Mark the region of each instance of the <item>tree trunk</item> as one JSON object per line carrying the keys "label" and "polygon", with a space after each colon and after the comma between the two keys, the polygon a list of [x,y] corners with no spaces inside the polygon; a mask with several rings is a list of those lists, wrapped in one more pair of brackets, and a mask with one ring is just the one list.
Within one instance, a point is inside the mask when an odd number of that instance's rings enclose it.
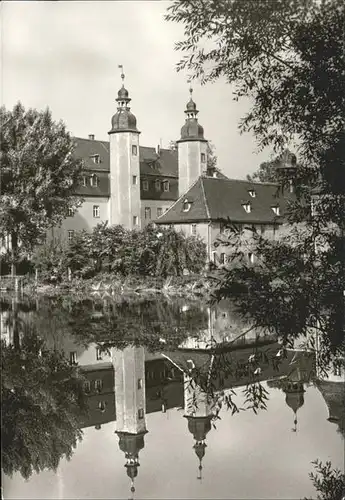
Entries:
{"label": "tree trunk", "polygon": [[13,232],[11,234],[11,277],[15,277],[17,273],[17,260],[18,240],[17,233]]}

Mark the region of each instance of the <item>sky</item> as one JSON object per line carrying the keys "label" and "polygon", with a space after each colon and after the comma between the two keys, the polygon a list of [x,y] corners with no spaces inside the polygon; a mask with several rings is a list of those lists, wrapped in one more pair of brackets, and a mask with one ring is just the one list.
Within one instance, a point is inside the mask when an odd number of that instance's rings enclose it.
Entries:
{"label": "sky", "polygon": [[[170,140],[177,140],[185,119],[184,110],[189,97],[188,73],[176,73],[176,65],[181,55],[174,50],[174,43],[183,38],[183,27],[163,20],[169,1],[20,1],[6,0],[0,3],[1,15],[1,104],[10,109],[19,99],[25,107],[51,108],[54,120],[62,119],[73,136],[84,137],[94,133],[96,139],[107,140],[111,117],[116,111],[115,99],[121,84],[119,65],[124,65],[125,85],[132,99],[131,110],[136,115],[138,128],[141,132],[140,145],[168,147]],[[199,123],[204,127],[205,137],[214,144],[218,158],[218,167],[227,175],[233,178],[242,178],[256,170],[261,162],[270,158],[270,151],[256,153],[256,142],[250,134],[240,135],[238,129],[239,119],[249,110],[249,100],[238,103],[232,100],[232,87],[221,80],[203,87],[197,82],[193,83],[193,97],[199,109]]]}

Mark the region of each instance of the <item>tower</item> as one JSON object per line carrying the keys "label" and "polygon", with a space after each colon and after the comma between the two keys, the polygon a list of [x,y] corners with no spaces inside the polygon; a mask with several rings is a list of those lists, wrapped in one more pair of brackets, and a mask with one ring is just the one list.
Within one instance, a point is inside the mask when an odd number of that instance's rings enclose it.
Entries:
{"label": "tower", "polygon": [[143,347],[128,346],[122,350],[112,349],[112,359],[114,368],[115,384],[116,426],[116,432],[119,437],[119,448],[124,452],[126,461],[125,467],[131,482],[131,491],[133,495],[135,491],[134,484],[134,480],[138,473],[139,461],[139,453],[144,447],[144,436],[147,432],[146,428],[145,413],[146,404],[145,395],[145,356]]}
{"label": "tower", "polygon": [[179,196],[183,195],[198,178],[207,168],[207,141],[204,137],[204,129],[198,122],[197,116],[198,112],[196,105],[192,98],[192,88],[190,88],[190,99],[186,106],[185,114],[186,118],[185,123],[181,129],[181,138],[177,141],[178,149],[179,188]]}
{"label": "tower", "polygon": [[[136,118],[130,111],[129,104],[131,100],[128,92],[122,82],[122,87],[118,92],[118,96],[116,100],[118,105],[116,114],[112,117],[111,124],[111,130],[108,132],[110,145],[110,223],[113,225],[120,224],[129,229],[140,228],[140,173],[139,150],[139,132],[136,126]],[[122,71],[121,77],[124,81],[124,75]]]}

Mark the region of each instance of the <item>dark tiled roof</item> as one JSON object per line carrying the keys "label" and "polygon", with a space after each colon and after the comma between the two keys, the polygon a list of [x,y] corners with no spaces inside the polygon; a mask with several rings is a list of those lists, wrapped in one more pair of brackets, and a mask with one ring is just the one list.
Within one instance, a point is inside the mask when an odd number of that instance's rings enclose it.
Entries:
{"label": "dark tiled roof", "polygon": [[[159,157],[154,147],[139,146],[140,172],[141,175],[147,175],[171,177],[178,177],[178,163],[177,152],[167,149],[161,149]],[[110,172],[110,150],[109,141],[92,140],[83,138],[75,138],[76,143],[75,156],[84,159],[85,170],[97,171],[104,170]],[[100,155],[100,163],[96,165],[91,157],[94,155]]]}
{"label": "dark tiled roof", "polygon": [[[249,223],[278,223],[282,221],[287,203],[287,197],[278,196],[278,184],[272,183],[255,183],[244,180],[204,177],[200,177],[186,193],[177,200],[164,215],[155,221],[159,224],[193,222],[211,220],[224,220],[230,218],[232,222]],[[183,203],[186,198],[192,204],[189,212],[183,212]],[[251,205],[251,212],[247,213],[241,205],[249,201]],[[278,204],[280,208],[280,216],[276,216],[271,208]],[[255,190],[255,197],[250,197],[249,190]]]}
{"label": "dark tiled roof", "polygon": [[[101,171],[94,170],[95,171],[87,171],[83,174],[87,177],[87,186],[80,185],[76,191],[76,194],[83,196],[110,196],[110,184],[109,173]],[[98,183],[97,187],[91,186],[90,181],[91,177],[94,173],[98,179]]]}
{"label": "dark tiled roof", "polygon": [[317,388],[319,389],[327,405],[329,412],[329,418],[334,421],[345,421],[345,383],[326,380],[318,380],[316,383]]}
{"label": "dark tiled roof", "polygon": [[[110,171],[110,163],[109,146],[109,142],[105,141],[93,140],[81,138],[75,138],[76,144],[75,152],[75,156],[84,160],[84,165],[86,170],[96,171],[101,170]],[[97,154],[100,156],[100,163],[96,165],[91,157]]]}

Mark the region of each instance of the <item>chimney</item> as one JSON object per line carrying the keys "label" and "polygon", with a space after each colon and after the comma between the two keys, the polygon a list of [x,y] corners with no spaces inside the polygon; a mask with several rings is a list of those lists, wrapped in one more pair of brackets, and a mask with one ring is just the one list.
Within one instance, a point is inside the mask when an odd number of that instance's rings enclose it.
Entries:
{"label": "chimney", "polygon": [[159,158],[160,156],[160,145],[157,145],[156,149],[156,153]]}
{"label": "chimney", "polygon": [[93,134],[89,134],[88,138],[90,139],[88,140],[94,140],[95,139],[95,135]]}

